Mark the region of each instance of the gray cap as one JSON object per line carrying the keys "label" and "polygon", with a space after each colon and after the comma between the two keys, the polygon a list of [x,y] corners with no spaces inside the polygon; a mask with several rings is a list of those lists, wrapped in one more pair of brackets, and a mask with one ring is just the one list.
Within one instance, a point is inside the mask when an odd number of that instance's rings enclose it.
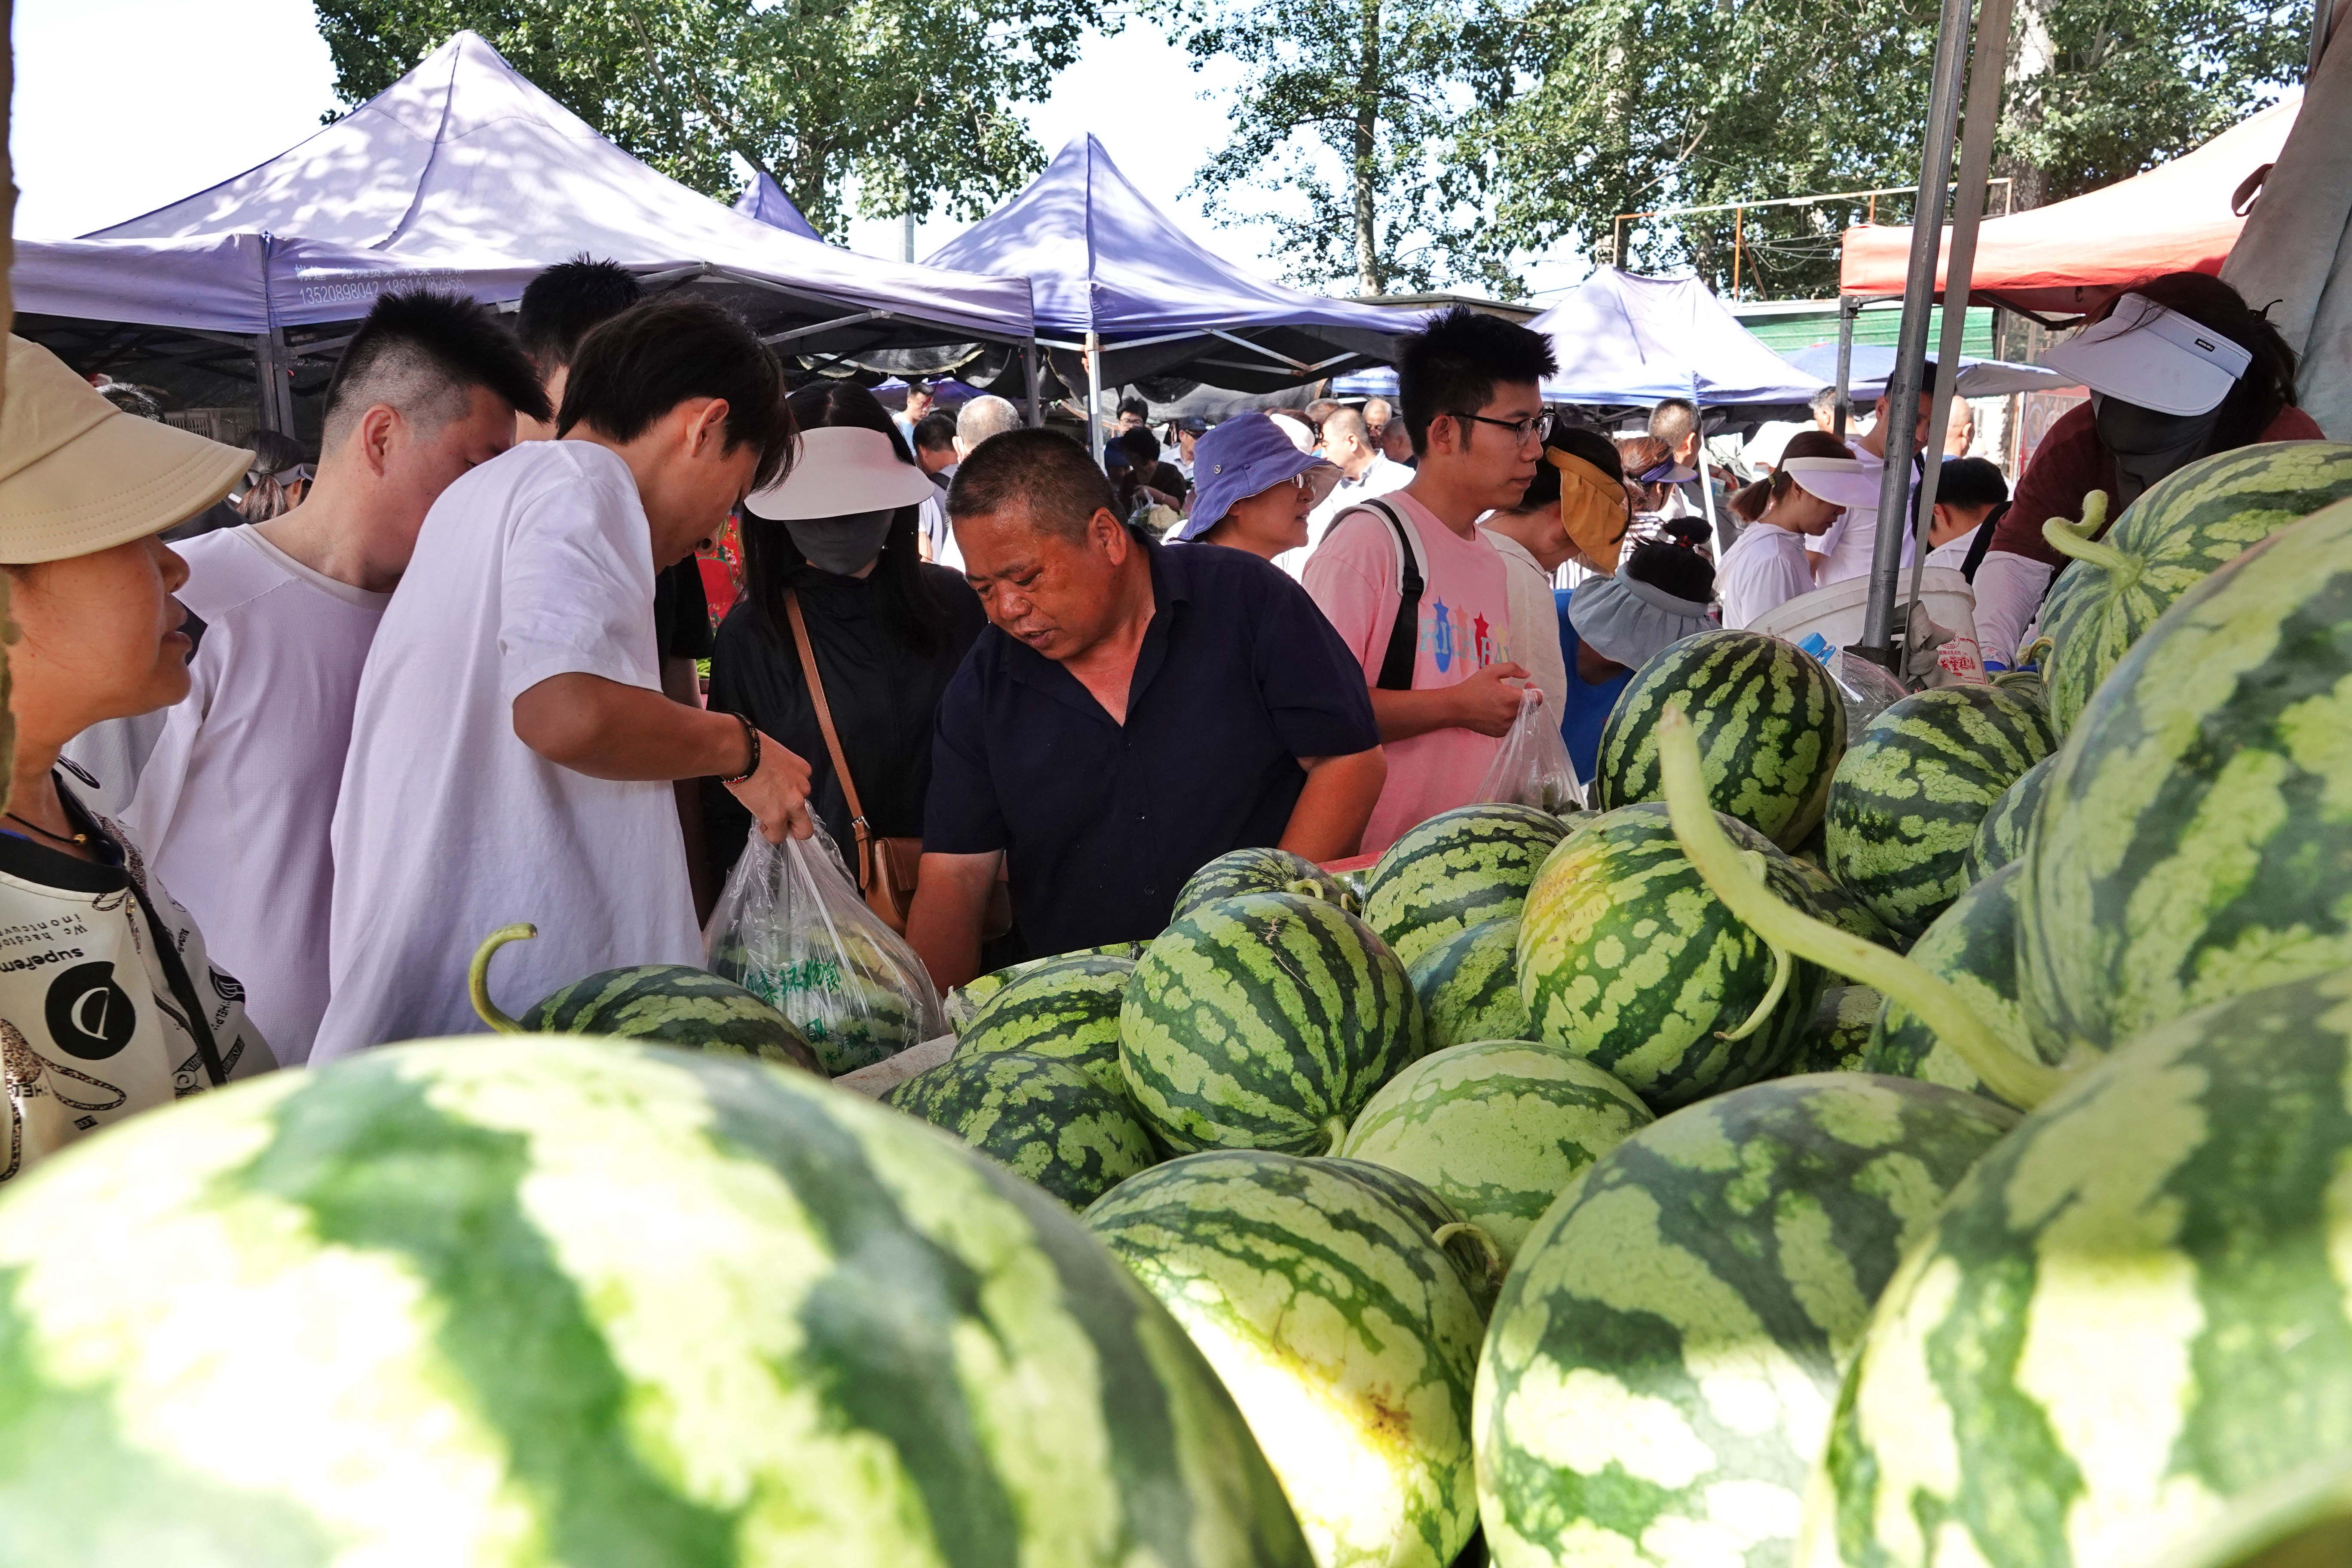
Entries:
{"label": "gray cap", "polygon": [[1613,576],[1596,576],[1576,585],[1570,602],[1570,621],[1580,639],[1604,658],[1635,669],[1673,643],[1716,626],[1706,604],[1680,599],[1655,586],[1632,579],[1621,572]]}

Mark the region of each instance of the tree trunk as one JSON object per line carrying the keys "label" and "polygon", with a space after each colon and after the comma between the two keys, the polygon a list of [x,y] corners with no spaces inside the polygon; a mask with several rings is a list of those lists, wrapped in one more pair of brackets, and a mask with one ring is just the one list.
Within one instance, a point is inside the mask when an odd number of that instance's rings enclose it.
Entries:
{"label": "tree trunk", "polygon": [[2015,0],[2010,53],[2004,74],[2005,113],[2000,140],[2007,144],[1994,163],[1994,174],[2010,176],[2010,211],[2023,211],[2047,204],[2048,175],[2030,149],[2042,129],[2045,110],[2044,90],[2056,57],[2049,25],[2052,0]]}
{"label": "tree trunk", "polygon": [[1359,293],[1374,296],[1385,291],[1377,226],[1377,178],[1378,134],[1383,76],[1381,0],[1359,0],[1360,28],[1360,59],[1355,90],[1352,162],[1354,225]]}

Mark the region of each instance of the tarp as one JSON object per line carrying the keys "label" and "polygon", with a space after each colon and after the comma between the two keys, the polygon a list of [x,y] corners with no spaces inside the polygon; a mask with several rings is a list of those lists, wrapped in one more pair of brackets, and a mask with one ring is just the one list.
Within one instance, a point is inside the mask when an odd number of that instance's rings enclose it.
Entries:
{"label": "tarp", "polygon": [[[2232,197],[2248,176],[2278,158],[2302,103],[2300,89],[2192,151],[2144,174],[2051,205],[1982,222],[1970,281],[1970,300],[2047,316],[2082,315],[2108,293],[2137,279],[2170,271],[2220,272],[2245,222],[2232,212]],[[1864,225],[1843,232],[1841,291],[1875,298],[1904,293],[1912,230]],[[1950,240],[1948,230],[1937,276],[1939,294]]]}
{"label": "tarp", "polygon": [[795,352],[837,352],[860,344],[1024,339],[1031,333],[1028,283],[1017,276],[981,276],[856,255],[742,216],[632,158],[524,79],[476,33],[460,32],[378,97],[278,156],[185,199],[84,237],[108,246],[21,247],[16,300],[20,311],[158,325],[159,301],[185,295],[169,324],[228,331],[254,331],[252,302],[227,303],[256,289],[277,325],[362,316],[380,288],[422,279],[491,300],[511,300],[541,268],[586,252],[660,278],[688,279],[739,303],[763,331],[874,312],[862,325],[791,340]]}
{"label": "tarp", "polygon": [[734,205],[734,211],[768,226],[811,239],[823,240],[782,188],[764,171],[755,172]]}
{"label": "tarp", "polygon": [[1252,275],[1206,250],[1136,189],[1091,135],[1073,139],[1020,194],[927,258],[931,265],[980,272],[1024,275],[1031,279],[1038,332],[1066,351],[1079,349],[1090,331],[1105,342],[1104,385],[1176,374],[1234,390],[1265,391],[1384,361],[1393,351],[1394,335],[1413,330],[1419,317],[1307,293]]}
{"label": "tarp", "polygon": [[[1961,397],[1992,397],[2030,391],[2055,391],[2080,384],[2062,374],[2038,365],[1964,356],[1955,389]],[[1855,344],[1851,351],[1849,394],[1854,403],[1874,402],[1892,375],[1896,351],[1892,345]],[[1834,384],[1838,347],[1835,342],[1811,345],[1786,357],[1800,369]],[[1937,358],[1932,352],[1927,357],[1932,363]]]}

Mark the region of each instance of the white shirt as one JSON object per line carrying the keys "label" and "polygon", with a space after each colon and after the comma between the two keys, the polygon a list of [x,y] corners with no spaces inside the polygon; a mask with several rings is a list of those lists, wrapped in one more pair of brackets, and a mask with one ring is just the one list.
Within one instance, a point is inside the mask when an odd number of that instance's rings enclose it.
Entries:
{"label": "white shirt", "polygon": [[919,531],[932,542],[932,563],[961,574],[964,568],[964,563],[955,541],[942,494],[925,498],[919,505]]}
{"label": "white shirt", "polygon": [[1275,563],[1297,578],[1302,578],[1306,559],[1321,542],[1334,521],[1345,511],[1372,498],[1394,492],[1412,483],[1416,476],[1415,469],[1378,454],[1361,477],[1351,479],[1343,475],[1328,496],[1309,511],[1307,519],[1308,542],[1304,548],[1285,552],[1275,558]]}
{"label": "white shirt", "polygon": [[1958,572],[1963,570],[1969,549],[1974,541],[1974,530],[1931,550],[1926,559],[1925,565],[1933,568],[1944,568]]}
{"label": "white shirt", "polygon": [[[1841,581],[1868,575],[1874,558],[1878,510],[1874,508],[1850,508],[1808,547],[1822,559],[1817,570],[1817,585],[1825,587]],[[1914,540],[1907,526],[1901,535],[1900,566],[1907,571],[1914,556]],[[1871,456],[1858,445],[1849,442],[1849,449],[1869,461]],[[1918,471],[1915,461],[1912,494],[1916,495]],[[1906,509],[1912,497],[1906,495]]]}
{"label": "white shirt", "polygon": [[1760,521],[1748,524],[1717,567],[1717,586],[1722,607],[1722,624],[1729,629],[1746,629],[1789,600],[1815,591],[1803,536],[1790,530]]}
{"label": "white shirt", "polygon": [[[205,534],[175,547],[189,563],[190,578],[177,596],[205,625],[190,664],[191,693],[163,715],[163,729],[128,784],[121,821],[163,881],[174,889],[205,933],[213,957],[245,984],[247,1011],[287,1067],[305,1062],[329,996],[328,937],[334,870],[330,838],[362,669],[390,595],[367,592],[311,570],[268,542],[250,525]],[[79,738],[68,752],[120,793],[108,770],[121,768],[123,753],[100,728]]]}
{"label": "white shirt", "polygon": [[331,932],[331,997],[311,1058],[318,1064],[384,1042],[480,1030],[466,992],[469,956],[490,931],[515,921],[535,922],[540,939],[506,949],[491,976],[505,1010],[518,1013],[559,985],[617,965],[704,963],[671,784],[598,780],[543,760],[514,735],[511,705],[520,694],[557,674],[583,673],[658,692],[650,530],[626,465],[595,443],[572,440],[526,443],[462,477],[433,505],[364,667],[332,835],[337,873]]}
{"label": "white shirt", "polygon": [[1507,603],[1512,630],[1510,651],[1513,660],[1529,670],[1532,683],[1543,692],[1545,710],[1556,718],[1564,712],[1568,693],[1568,679],[1564,653],[1558,632],[1558,609],[1550,580],[1535,556],[1515,539],[1483,526],[1479,531],[1503,558],[1506,566]]}

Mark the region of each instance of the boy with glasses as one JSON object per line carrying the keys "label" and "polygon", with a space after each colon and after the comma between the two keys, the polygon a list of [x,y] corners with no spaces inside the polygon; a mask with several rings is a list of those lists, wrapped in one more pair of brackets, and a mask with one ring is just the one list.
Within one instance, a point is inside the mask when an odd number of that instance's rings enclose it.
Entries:
{"label": "boy with glasses", "polygon": [[[1378,851],[1431,816],[1470,803],[1517,710],[1528,670],[1514,660],[1507,574],[1502,557],[1475,527],[1482,515],[1518,505],[1541,460],[1549,425],[1539,384],[1557,366],[1544,337],[1496,317],[1456,308],[1434,316],[1423,331],[1404,340],[1398,363],[1402,419],[1419,461],[1412,484],[1340,515],[1307,563],[1304,584],[1360,663],[1387,755],[1387,780],[1362,840],[1364,852]],[[1554,626],[1526,627],[1526,637],[1557,635]]]}

